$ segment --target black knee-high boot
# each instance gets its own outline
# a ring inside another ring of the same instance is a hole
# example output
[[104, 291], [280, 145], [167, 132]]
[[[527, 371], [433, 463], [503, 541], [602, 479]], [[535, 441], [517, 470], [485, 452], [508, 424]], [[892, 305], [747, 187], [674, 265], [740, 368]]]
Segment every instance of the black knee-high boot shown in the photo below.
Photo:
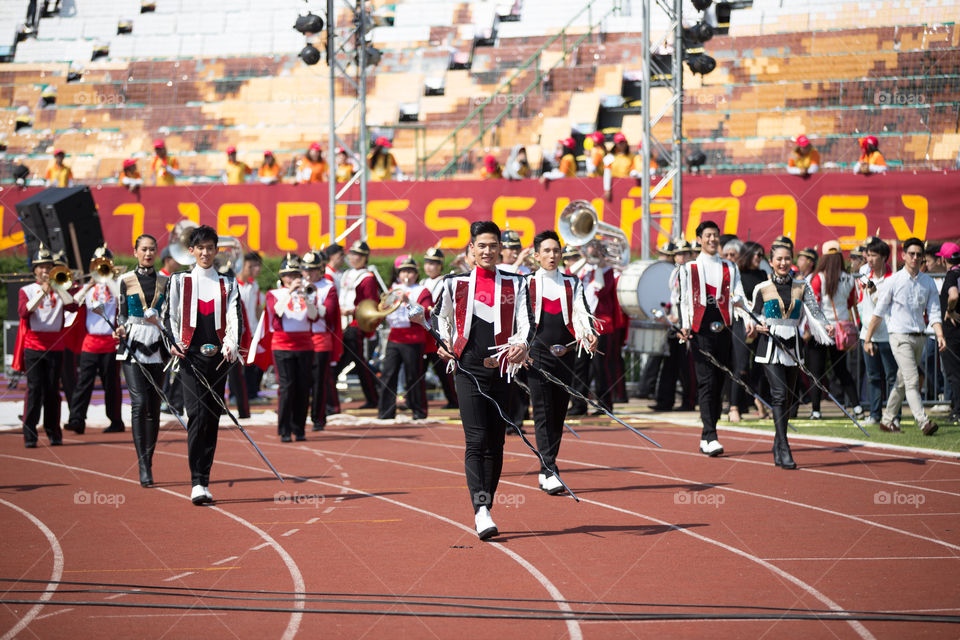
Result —
[[774, 444], [774, 460], [776, 465], [784, 469], [796, 469], [797, 465], [793, 459], [786, 434], [788, 419], [788, 415], [787, 411], [784, 407], [777, 405], [773, 405], [773, 413], [776, 432]]

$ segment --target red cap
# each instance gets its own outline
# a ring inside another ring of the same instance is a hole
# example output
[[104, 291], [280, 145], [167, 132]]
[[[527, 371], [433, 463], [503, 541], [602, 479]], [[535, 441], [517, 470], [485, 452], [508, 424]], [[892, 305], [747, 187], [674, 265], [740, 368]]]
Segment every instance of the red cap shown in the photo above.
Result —
[[267, 156], [272, 156], [274, 155], [272, 151], [268, 150], [266, 150], [263, 155], [266, 157]]
[[806, 147], [810, 145], [809, 139], [804, 135], [798, 135], [795, 140], [796, 145], [800, 147]]
[[153, 143], [153, 147], [154, 149], [161, 148], [165, 148], [165, 141], [162, 139], [155, 139]]
[[614, 134], [613, 140], [615, 144], [623, 142], [627, 142], [627, 138], [622, 132], [618, 132]]
[[392, 144], [388, 138], [381, 136], [375, 139], [375, 146], [380, 146], [386, 148], [392, 148]]
[[866, 149], [867, 146], [871, 146], [878, 147], [878, 139], [874, 136], [870, 135], [865, 137], [860, 140], [860, 144], [861, 148]]
[[309, 150], [313, 150], [322, 151], [322, 148], [318, 142], [314, 142], [309, 146]]
[[497, 161], [496, 157], [492, 154], [485, 155], [484, 161], [486, 168], [491, 171], [495, 169], [497, 165]]
[[572, 137], [568, 137], [559, 141], [562, 146], [569, 149], [574, 149], [576, 145], [575, 141]]
[[125, 169], [136, 166], [136, 160], [134, 159], [125, 159], [123, 162], [123, 168]]
[[226, 152], [228, 154], [236, 153], [237, 150], [236, 147], [231, 145], [227, 147]]
[[336, 152], [337, 154], [346, 153], [346, 149], [344, 147], [340, 146], [336, 147]]
[[59, 149], [55, 149], [53, 154], [54, 156], [61, 155], [66, 155], [64, 150], [57, 148]]
[[600, 145], [604, 144], [605, 140], [604, 134], [600, 131], [595, 131], [589, 136], [596, 144]]

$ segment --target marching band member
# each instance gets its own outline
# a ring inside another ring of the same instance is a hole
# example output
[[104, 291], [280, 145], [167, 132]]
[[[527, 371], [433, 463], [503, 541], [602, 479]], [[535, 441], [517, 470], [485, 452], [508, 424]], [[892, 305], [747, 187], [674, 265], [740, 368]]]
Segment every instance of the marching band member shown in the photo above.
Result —
[[317, 307], [305, 290], [305, 283], [301, 274], [302, 265], [298, 257], [288, 253], [281, 264], [279, 274], [282, 285], [267, 293], [265, 307], [266, 321], [272, 334], [271, 347], [278, 380], [278, 431], [282, 442], [290, 442], [292, 434], [298, 442], [306, 440], [305, 426], [312, 387], [314, 348], [311, 325], [319, 316]]
[[[423, 347], [427, 336], [423, 327], [410, 321], [407, 304], [403, 304], [386, 317], [385, 321], [390, 328], [382, 372], [383, 386], [379, 401], [378, 419], [392, 419], [396, 417], [397, 403], [397, 390], [399, 371], [402, 365], [405, 372], [406, 402], [413, 415], [413, 419], [425, 419], [428, 413], [423, 366]], [[418, 269], [415, 261], [410, 255], [398, 257], [395, 262], [396, 284], [390, 291], [402, 295], [405, 301], [418, 303], [425, 311], [434, 305], [430, 289], [417, 283]]]
[[[119, 311], [116, 336], [125, 340], [128, 348], [122, 357], [124, 374], [131, 402], [131, 429], [138, 460], [140, 485], [146, 487], [153, 484], [152, 459], [158, 436], [161, 398], [155, 389], [162, 385], [164, 363], [169, 356], [161, 339], [160, 329], [146, 321], [145, 314], [148, 309], [160, 313], [167, 294], [168, 277], [158, 274], [153, 266], [157, 252], [157, 240], [149, 235], [142, 235], [135, 241], [135, 255], [139, 264], [135, 270], [124, 274], [120, 279], [119, 294]], [[145, 377], [149, 375], [153, 384]]]
[[378, 408], [377, 380], [364, 354], [364, 340], [370, 337], [360, 330], [353, 315], [357, 304], [366, 299], [379, 303], [379, 288], [376, 278], [368, 265], [370, 249], [366, 242], [357, 240], [351, 247], [347, 258], [351, 268], [343, 274], [339, 291], [339, 302], [344, 325], [343, 340], [344, 352], [334, 371], [334, 381], [349, 363], [355, 363], [365, 400], [360, 409]]
[[[668, 352], [664, 359], [662, 369], [657, 383], [656, 402], [649, 407], [656, 412], [672, 411], [676, 397], [677, 382], [679, 378], [683, 392], [681, 406], [686, 405], [690, 397], [689, 390], [690, 377], [689, 357], [672, 326], [667, 332], [667, 342]], [[669, 285], [671, 293], [671, 301], [665, 311], [671, 323], [675, 324], [679, 323], [679, 293], [678, 282], [680, 269], [692, 255], [690, 244], [682, 240], [675, 243], [670, 242], [664, 250], [672, 256], [675, 266], [669, 278]]]
[[338, 244], [332, 244], [324, 249], [324, 253], [327, 259], [327, 263], [325, 267], [325, 273], [324, 277], [334, 283], [338, 293], [340, 289], [340, 284], [343, 273], [340, 268], [344, 265], [345, 257], [342, 245]]
[[168, 348], [178, 358], [187, 359], [192, 366], [181, 366], [180, 375], [188, 419], [188, 462], [191, 474], [191, 500], [196, 506], [213, 501], [208, 486], [216, 447], [221, 406], [210, 393], [198, 376], [202, 376], [222, 401], [226, 385], [227, 369], [221, 366], [225, 360], [231, 364], [237, 359], [242, 319], [238, 289], [236, 279], [219, 274], [214, 267], [218, 238], [217, 232], [206, 224], [191, 230], [188, 249], [197, 262], [190, 271], [174, 273], [169, 282], [169, 297], [163, 309], [163, 323], [177, 342]]
[[[240, 298], [244, 313], [244, 333], [253, 336], [254, 325], [261, 314], [265, 297], [261, 292], [257, 280], [262, 269], [262, 258], [257, 251], [250, 251], [244, 257], [241, 271], [237, 278]], [[259, 398], [259, 391], [262, 378], [264, 372], [256, 365], [243, 363], [244, 384], [246, 388], [248, 409], [250, 404], [267, 401]]]
[[[501, 261], [497, 266], [498, 270], [521, 275], [530, 275], [530, 269], [523, 262], [529, 250], [523, 251], [519, 233], [510, 229], [505, 229], [501, 235], [501, 247], [500, 257]], [[530, 397], [524, 389], [527, 382], [525, 371], [520, 371], [516, 377], [520, 384], [513, 384], [508, 398], [507, 409], [507, 417], [518, 425], [522, 425], [523, 420], [529, 416]]]
[[[529, 295], [536, 327], [530, 351], [530, 357], [535, 368], [547, 371], [567, 385], [572, 384], [576, 353], [582, 349], [592, 353], [596, 348], [598, 342], [591, 316], [587, 310], [581, 282], [574, 276], [562, 274], [558, 269], [561, 257], [560, 239], [555, 231], [548, 230], [535, 235], [533, 247], [540, 267], [528, 280]], [[544, 461], [538, 477], [539, 488], [551, 495], [563, 492], [563, 486], [555, 475], [557, 471], [556, 460], [561, 442], [570, 392], [549, 380], [533, 368], [529, 374], [537, 446]]]
[[51, 446], [62, 445], [62, 433], [60, 425], [60, 379], [62, 366], [64, 329], [64, 310], [77, 311], [77, 306], [71, 295], [63, 288], [52, 286], [48, 275], [55, 263], [52, 254], [41, 244], [31, 264], [37, 282], [24, 285], [18, 293], [18, 309], [20, 320], [13, 369], [25, 372], [27, 384], [24, 398], [23, 431], [25, 448], [36, 448], [38, 438], [37, 425], [43, 413], [43, 426]]
[[[426, 362], [426, 366], [432, 366], [439, 380], [447, 403], [443, 408], [447, 409], [455, 409], [459, 407], [452, 377], [446, 370], [445, 364], [437, 354], [437, 346], [434, 340], [426, 339], [424, 346], [424, 355]], [[440, 288], [443, 278], [444, 255], [441, 249], [432, 246], [424, 254], [424, 270], [426, 277], [419, 282], [430, 291], [431, 298], [434, 303], [439, 300]], [[432, 309], [426, 309], [427, 312], [432, 312]]]
[[106, 414], [110, 423], [103, 433], [121, 432], [125, 430], [121, 414], [122, 397], [116, 357], [118, 342], [110, 322], [91, 310], [95, 305], [102, 304], [107, 318], [116, 319], [119, 307], [119, 287], [112, 275], [106, 278], [97, 278], [96, 270], [103, 259], [112, 260], [113, 254], [104, 244], [96, 250], [90, 264], [91, 280], [75, 294], [74, 300], [82, 310], [77, 322], [83, 321], [86, 330], [77, 364], [77, 382], [69, 402], [70, 414], [66, 428], [79, 434], [84, 433], [87, 410], [90, 402], [96, 377], [99, 376], [104, 390]]
[[[798, 362], [803, 362], [801, 352], [802, 338], [801, 321], [806, 317], [806, 324], [818, 344], [832, 344], [833, 326], [828, 324], [823, 312], [810, 286], [803, 279], [795, 279], [792, 270], [793, 257], [791, 244], [776, 240], [771, 247], [770, 261], [774, 271], [769, 280], [757, 286], [754, 291], [753, 312], [762, 318], [763, 325], [753, 326], [748, 331], [748, 338], [759, 332], [755, 361], [764, 365], [771, 391], [770, 401], [776, 430], [773, 451], [775, 465], [785, 469], [796, 469], [787, 438], [787, 430], [792, 393], [796, 383]], [[777, 335], [790, 351], [785, 351], [777, 346], [769, 333]]]
[[[171, 367], [165, 370], [163, 388], [163, 392], [170, 404], [168, 407], [165, 403], [161, 403], [161, 412], [172, 413], [183, 416], [184, 408], [183, 391], [179, 373]], [[159, 274], [168, 278], [174, 273], [180, 270], [181, 266], [171, 254], [169, 245], [160, 252], [160, 265]]]
[[458, 359], [456, 383], [465, 440], [465, 472], [475, 517], [476, 532], [482, 541], [498, 534], [490, 513], [502, 469], [505, 423], [496, 406], [480, 392], [490, 396], [501, 407], [506, 407], [509, 391], [508, 376], [526, 360], [534, 329], [525, 280], [521, 277], [496, 269], [500, 251], [500, 228], [492, 221], [476, 221], [471, 224], [471, 238], [468, 248], [478, 265], [468, 273], [445, 276], [442, 285], [440, 299], [435, 308], [438, 330], [445, 343], [438, 354], [446, 360]]
[[598, 403], [609, 411], [613, 411], [613, 388], [616, 382], [615, 339], [615, 314], [619, 311], [616, 299], [615, 273], [608, 264], [586, 264], [581, 271], [580, 278], [584, 288], [588, 311], [596, 318], [599, 331], [598, 351], [602, 352], [590, 361], [590, 376], [595, 384], [595, 391]]
[[[719, 257], [719, 226], [713, 221], [703, 221], [695, 231], [702, 251], [697, 258], [683, 265], [679, 274], [681, 324], [683, 339], [694, 344], [693, 354], [697, 383], [698, 402], [703, 425], [700, 452], [712, 457], [722, 454], [724, 450], [717, 438], [716, 426], [721, 414], [724, 374], [709, 361], [700, 351], [710, 352], [720, 363], [731, 363], [732, 351], [731, 329], [735, 304], [745, 304], [738, 266]], [[748, 332], [752, 327], [752, 323], [746, 322]]]
[[342, 353], [342, 331], [340, 321], [340, 311], [336, 288], [333, 279], [321, 274], [328, 263], [325, 251], [312, 251], [305, 255], [303, 261], [305, 265], [317, 265], [316, 268], [309, 266], [304, 272], [315, 290], [312, 301], [317, 308], [318, 315], [315, 321], [311, 323], [311, 335], [313, 346], [311, 413], [314, 431], [321, 431], [325, 428], [329, 395], [336, 392], [332, 374], [332, 366], [336, 365]]
[[[589, 354], [582, 351], [576, 355], [572, 388], [582, 396], [587, 397], [590, 392], [590, 368], [591, 358]], [[562, 250], [564, 273], [568, 275], [573, 275], [578, 277], [585, 263], [581, 260], [581, 255], [578, 247], [567, 245]], [[567, 416], [582, 416], [587, 413], [588, 407], [585, 401], [578, 398], [572, 398]]]

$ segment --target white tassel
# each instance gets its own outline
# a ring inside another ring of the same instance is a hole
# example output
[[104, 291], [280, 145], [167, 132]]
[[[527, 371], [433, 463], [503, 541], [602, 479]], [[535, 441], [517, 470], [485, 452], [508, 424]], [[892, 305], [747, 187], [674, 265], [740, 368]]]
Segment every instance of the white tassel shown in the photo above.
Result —
[[834, 344], [834, 339], [830, 337], [826, 330], [826, 324], [820, 321], [808, 312], [806, 313], [807, 325], [811, 334], [817, 343], [826, 346]]

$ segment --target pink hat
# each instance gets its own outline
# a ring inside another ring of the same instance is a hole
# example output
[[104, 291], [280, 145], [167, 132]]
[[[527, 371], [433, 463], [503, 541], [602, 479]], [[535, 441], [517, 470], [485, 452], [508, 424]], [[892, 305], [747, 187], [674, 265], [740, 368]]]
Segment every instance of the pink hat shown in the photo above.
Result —
[[231, 145], [227, 147], [226, 152], [228, 154], [236, 153], [237, 151], [236, 147]]
[[622, 132], [618, 132], [614, 135], [613, 139], [614, 143], [616, 143], [627, 142], [627, 138]]
[[412, 257], [408, 254], [401, 254], [396, 257], [394, 263], [394, 267], [399, 269], [401, 265], [408, 261]]
[[314, 142], [309, 146], [309, 150], [313, 150], [322, 151], [322, 149], [319, 143], [318, 142]]
[[878, 147], [878, 139], [874, 136], [870, 135], [865, 137], [860, 140], [860, 144], [861, 148], [866, 149], [867, 145], [868, 146]]
[[161, 148], [165, 148], [165, 141], [162, 139], [155, 139], [153, 143], [153, 147], [154, 149]]
[[125, 159], [122, 166], [125, 169], [137, 166], [136, 165], [136, 160], [134, 159]]
[[484, 161], [485, 166], [489, 171], [493, 171], [496, 167], [498, 163], [496, 158], [493, 154], [489, 154], [485, 156]]
[[605, 137], [602, 131], [594, 131], [589, 137], [597, 144], [603, 144], [605, 141]]
[[568, 149], [574, 149], [576, 145], [575, 141], [572, 137], [568, 137], [559, 141], [562, 146]]
[[948, 258], [954, 255], [955, 253], [960, 252], [960, 245], [952, 242], [945, 242], [941, 247], [939, 252], [936, 255], [940, 257]]
[[55, 149], [53, 154], [54, 156], [61, 155], [66, 155], [64, 150], [57, 148], [59, 149]]
[[266, 156], [270, 156], [272, 157], [274, 155], [272, 151], [268, 150], [266, 150], [263, 155], [266, 157]]
[[806, 147], [810, 145], [809, 139], [804, 135], [798, 135], [795, 140], [796, 145], [802, 147]]
[[392, 144], [388, 138], [381, 136], [377, 138], [374, 142], [375, 146], [379, 146], [385, 148], [392, 148]]

